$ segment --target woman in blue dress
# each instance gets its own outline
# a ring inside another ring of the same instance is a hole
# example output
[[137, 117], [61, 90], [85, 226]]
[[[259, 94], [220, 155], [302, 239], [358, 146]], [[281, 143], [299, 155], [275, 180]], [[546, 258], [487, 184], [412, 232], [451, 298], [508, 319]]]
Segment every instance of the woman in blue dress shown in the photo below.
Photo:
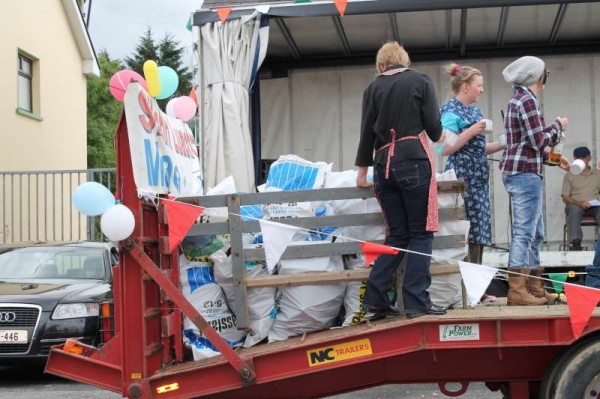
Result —
[[491, 232], [489, 190], [489, 167], [487, 155], [500, 151], [505, 147], [498, 142], [488, 143], [485, 135], [486, 123], [483, 119], [480, 109], [472, 105], [476, 102], [484, 91], [482, 73], [476, 68], [451, 64], [445, 68], [451, 77], [451, 86], [454, 96], [441, 109], [441, 116], [443, 128], [447, 136], [454, 134], [458, 135], [455, 140], [446, 140], [442, 152], [444, 156], [448, 155], [445, 170], [454, 169], [458, 178], [467, 182], [468, 186], [464, 195], [466, 216], [470, 222], [468, 262], [482, 264], [483, 245], [491, 243]]

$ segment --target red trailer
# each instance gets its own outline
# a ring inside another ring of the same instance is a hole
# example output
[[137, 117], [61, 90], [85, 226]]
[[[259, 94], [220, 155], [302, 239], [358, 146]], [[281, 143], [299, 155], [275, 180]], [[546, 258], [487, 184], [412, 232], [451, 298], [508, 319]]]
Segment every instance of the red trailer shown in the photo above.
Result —
[[[446, 316], [426, 316], [410, 320], [399, 317], [361, 325], [325, 331], [241, 350], [233, 351], [180, 293], [177, 254], [168, 251], [168, 222], [162, 208], [138, 198], [133, 178], [126, 124], [123, 116], [117, 130], [117, 173], [122, 201], [135, 215], [136, 227], [131, 239], [121, 242], [121, 262], [114, 268], [115, 336], [100, 349], [73, 342], [52, 348], [46, 372], [120, 393], [130, 398], [277, 398], [320, 397], [390, 383], [438, 383], [443, 394], [460, 397], [466, 391], [470, 382], [484, 382], [492, 390], [502, 389], [507, 397], [512, 399], [545, 398], [600, 398], [600, 313], [595, 311], [580, 340], [574, 339], [567, 306], [512, 307], [494, 306], [450, 310]], [[223, 355], [198, 361], [185, 361], [182, 339], [182, 314], [187, 315]], [[459, 391], [447, 390], [446, 383], [461, 383]]]

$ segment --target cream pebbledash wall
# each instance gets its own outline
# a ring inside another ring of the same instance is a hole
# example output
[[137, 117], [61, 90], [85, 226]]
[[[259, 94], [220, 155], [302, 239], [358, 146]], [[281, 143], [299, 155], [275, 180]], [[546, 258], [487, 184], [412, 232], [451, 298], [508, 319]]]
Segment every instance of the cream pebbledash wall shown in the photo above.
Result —
[[[86, 179], [85, 173], [25, 174], [24, 171], [46, 171], [87, 169], [87, 99], [86, 76], [99, 76], [99, 68], [76, 0], [20, 0], [0, 2], [3, 19], [0, 28], [0, 244], [27, 241], [68, 241], [86, 239], [86, 219], [73, 208], [71, 196], [74, 189]], [[18, 54], [34, 59], [33, 72], [33, 113], [18, 112]]]
[[[65, 2], [58, 0], [19, 0], [2, 2], [3, 21], [0, 27], [0, 85], [2, 89], [0, 97], [0, 171], [83, 169], [87, 168], [86, 107], [86, 78], [83, 72], [83, 60], [74, 35], [68, 20]], [[39, 74], [37, 90], [39, 108], [33, 111], [44, 120], [39, 120], [18, 113], [17, 58], [20, 50], [38, 59], [34, 72]]]

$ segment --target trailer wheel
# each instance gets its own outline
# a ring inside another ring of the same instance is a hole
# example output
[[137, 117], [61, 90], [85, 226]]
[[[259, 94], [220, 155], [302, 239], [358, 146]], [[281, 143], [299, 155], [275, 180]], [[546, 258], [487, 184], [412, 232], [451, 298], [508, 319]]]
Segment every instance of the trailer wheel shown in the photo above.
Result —
[[588, 335], [579, 341], [562, 349], [553, 359], [544, 375], [540, 385], [539, 399], [555, 399], [555, 395], [558, 376], [560, 376], [568, 363], [581, 351], [589, 346], [591, 342], [599, 340], [596, 335]]
[[572, 398], [595, 399], [600, 399], [600, 343], [591, 343], [582, 349], [566, 362], [563, 370], [557, 377], [555, 396], [557, 398]]

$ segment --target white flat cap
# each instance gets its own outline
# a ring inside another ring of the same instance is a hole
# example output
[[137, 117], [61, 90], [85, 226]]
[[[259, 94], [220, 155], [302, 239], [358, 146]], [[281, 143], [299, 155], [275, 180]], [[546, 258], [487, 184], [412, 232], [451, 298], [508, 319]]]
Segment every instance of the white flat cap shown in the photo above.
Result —
[[538, 81], [544, 72], [545, 68], [545, 63], [540, 58], [532, 56], [524, 56], [509, 64], [503, 71], [503, 76], [506, 82], [522, 86], [528, 87], [534, 84]]

